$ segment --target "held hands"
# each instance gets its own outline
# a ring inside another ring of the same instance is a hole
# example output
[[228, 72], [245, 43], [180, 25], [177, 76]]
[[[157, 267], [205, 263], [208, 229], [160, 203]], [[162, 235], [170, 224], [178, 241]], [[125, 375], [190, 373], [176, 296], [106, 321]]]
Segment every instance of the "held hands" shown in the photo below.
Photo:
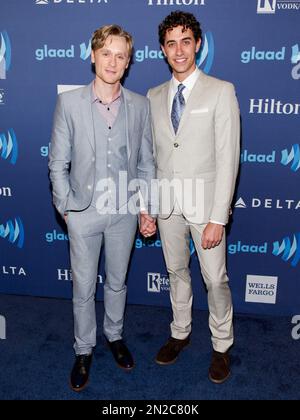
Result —
[[221, 242], [223, 237], [224, 231], [224, 226], [222, 225], [212, 223], [208, 223], [206, 227], [203, 232], [202, 239], [202, 247], [205, 249], [209, 249], [217, 247]]
[[153, 236], [156, 232], [156, 220], [149, 215], [145, 212], [141, 212], [140, 217], [140, 232], [144, 237], [148, 237]]

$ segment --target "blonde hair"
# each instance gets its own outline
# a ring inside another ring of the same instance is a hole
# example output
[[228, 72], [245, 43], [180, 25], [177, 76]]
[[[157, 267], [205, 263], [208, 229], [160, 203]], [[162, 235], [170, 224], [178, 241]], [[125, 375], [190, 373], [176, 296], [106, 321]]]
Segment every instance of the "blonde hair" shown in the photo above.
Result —
[[109, 36], [118, 36], [124, 38], [125, 38], [128, 48], [129, 53], [129, 57], [131, 57], [133, 49], [133, 39], [131, 35], [122, 28], [119, 26], [114, 24], [112, 25], [107, 25], [100, 28], [96, 30], [93, 34], [91, 45], [94, 52], [99, 49], [103, 48], [104, 45]]

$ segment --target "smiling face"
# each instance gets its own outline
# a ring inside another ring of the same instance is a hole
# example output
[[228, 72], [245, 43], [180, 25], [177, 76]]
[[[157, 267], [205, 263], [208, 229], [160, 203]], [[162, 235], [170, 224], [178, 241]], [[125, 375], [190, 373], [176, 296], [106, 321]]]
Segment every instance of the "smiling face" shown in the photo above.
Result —
[[92, 51], [91, 57], [93, 65], [95, 64], [96, 77], [98, 80], [110, 85], [114, 85], [120, 82], [125, 72], [129, 65], [130, 60], [129, 49], [128, 45], [124, 37], [116, 36], [109, 36], [106, 40], [102, 48]]
[[185, 80], [196, 68], [196, 57], [201, 45], [201, 40], [196, 41], [193, 33], [191, 29], [187, 29], [184, 31], [182, 26], [178, 26], [166, 32], [164, 45], [161, 46], [176, 79], [181, 82]]

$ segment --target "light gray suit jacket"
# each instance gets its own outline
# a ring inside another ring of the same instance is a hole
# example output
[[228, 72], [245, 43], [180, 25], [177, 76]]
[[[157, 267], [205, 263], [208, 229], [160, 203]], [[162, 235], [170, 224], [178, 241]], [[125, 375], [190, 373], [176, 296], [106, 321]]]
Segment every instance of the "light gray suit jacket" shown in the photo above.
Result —
[[[216, 79], [201, 72], [191, 93], [184, 110], [176, 136], [171, 123], [169, 108], [169, 81], [149, 91], [148, 96], [150, 100], [158, 179], [179, 180], [189, 179], [201, 181], [201, 193], [203, 209], [192, 215], [183, 213], [190, 222], [197, 223], [207, 223], [211, 220], [226, 224], [228, 220], [234, 191], [239, 164], [240, 148], [240, 117], [238, 104], [235, 94], [234, 86], [230, 83]], [[160, 218], [168, 218], [174, 209], [174, 191], [170, 190], [168, 193], [160, 187]]]
[[[94, 130], [92, 114], [92, 84], [82, 88], [61, 94], [58, 97], [54, 118], [49, 160], [50, 177], [53, 189], [53, 202], [59, 213], [63, 216], [65, 212], [72, 210], [81, 211], [89, 207], [91, 203], [94, 189], [95, 177], [95, 164], [96, 160]], [[144, 97], [122, 87], [125, 104], [128, 165], [128, 183], [135, 179], [144, 181], [143, 185], [147, 185], [150, 190], [150, 182], [155, 176], [155, 164], [153, 156], [153, 146], [151, 130], [151, 122], [149, 101]], [[145, 188], [140, 187], [149, 214], [157, 214], [157, 203], [154, 196], [152, 203], [144, 193]], [[135, 193], [129, 191], [128, 198]]]

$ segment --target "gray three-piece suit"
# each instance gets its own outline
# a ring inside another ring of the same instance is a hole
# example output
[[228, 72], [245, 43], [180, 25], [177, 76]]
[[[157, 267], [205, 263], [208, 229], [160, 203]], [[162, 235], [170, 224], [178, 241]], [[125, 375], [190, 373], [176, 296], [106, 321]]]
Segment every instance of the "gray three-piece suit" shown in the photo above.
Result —
[[[105, 200], [101, 200], [103, 192], [99, 190], [99, 181], [108, 180], [118, 189], [120, 172], [127, 177], [127, 185], [134, 180], [143, 181], [142, 194], [146, 184], [150, 188], [151, 180], [155, 178], [155, 168], [153, 154], [148, 100], [122, 87], [121, 102], [117, 117], [112, 127], [108, 126], [93, 104], [93, 86], [91, 85], [59, 95], [55, 112], [49, 163], [50, 175], [52, 183], [54, 204], [61, 215], [67, 214], [67, 224], [70, 242], [71, 263], [73, 276], [73, 295], [75, 343], [74, 348], [77, 355], [90, 353], [96, 344], [96, 329], [95, 296], [97, 274], [100, 251], [103, 241], [105, 245], [105, 263], [106, 277], [104, 289], [105, 314], [104, 319], [104, 335], [111, 342], [122, 338], [126, 292], [125, 280], [130, 256], [137, 226], [137, 215], [125, 211], [130, 199], [138, 203], [132, 190], [127, 197], [123, 194], [115, 200], [109, 186], [105, 190]], [[150, 214], [157, 214], [156, 202], [149, 200], [150, 196], [143, 195], [143, 203]], [[104, 205], [106, 211], [99, 211]]]

